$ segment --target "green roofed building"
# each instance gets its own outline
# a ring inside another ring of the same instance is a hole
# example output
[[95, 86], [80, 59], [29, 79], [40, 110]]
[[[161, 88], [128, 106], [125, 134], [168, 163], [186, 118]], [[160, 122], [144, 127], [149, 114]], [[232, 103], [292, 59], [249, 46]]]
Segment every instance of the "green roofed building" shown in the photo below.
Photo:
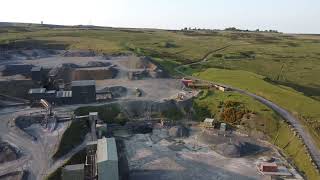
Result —
[[102, 180], [106, 179], [107, 180], [119, 180], [118, 159], [116, 143], [114, 138], [103, 138], [98, 140], [97, 151], [97, 157], [98, 175], [98, 179]]

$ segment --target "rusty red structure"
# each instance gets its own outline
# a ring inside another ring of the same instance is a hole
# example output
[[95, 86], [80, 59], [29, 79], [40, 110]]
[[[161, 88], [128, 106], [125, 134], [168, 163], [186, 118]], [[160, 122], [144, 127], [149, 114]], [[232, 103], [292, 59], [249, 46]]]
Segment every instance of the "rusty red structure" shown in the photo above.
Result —
[[181, 80], [183, 84], [187, 87], [191, 85], [192, 83], [193, 85], [193, 80], [185, 78], [184, 78]]
[[262, 172], [276, 172], [278, 171], [278, 167], [276, 163], [264, 163], [260, 164], [260, 167], [259, 167]]

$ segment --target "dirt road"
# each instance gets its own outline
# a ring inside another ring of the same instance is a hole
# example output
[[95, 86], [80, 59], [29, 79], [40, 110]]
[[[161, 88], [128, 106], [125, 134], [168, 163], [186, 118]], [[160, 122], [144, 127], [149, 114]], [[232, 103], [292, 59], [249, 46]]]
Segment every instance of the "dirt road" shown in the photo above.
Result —
[[3, 140], [11, 143], [19, 147], [22, 152], [30, 157], [28, 161], [25, 161], [23, 158], [19, 160], [12, 164], [12, 167], [19, 167], [23, 169], [30, 169], [30, 179], [43, 179], [44, 175], [44, 172], [47, 167], [47, 163], [49, 158], [46, 151], [43, 146], [43, 145], [37, 142], [33, 141], [33, 139], [28, 136], [10, 125], [10, 121], [23, 112], [24, 113], [31, 113], [37, 111], [36, 109], [31, 109], [19, 108], [21, 109], [16, 109], [16, 113], [12, 114], [13, 113], [5, 113], [0, 116], [1, 121], [0, 126], [0, 135]]

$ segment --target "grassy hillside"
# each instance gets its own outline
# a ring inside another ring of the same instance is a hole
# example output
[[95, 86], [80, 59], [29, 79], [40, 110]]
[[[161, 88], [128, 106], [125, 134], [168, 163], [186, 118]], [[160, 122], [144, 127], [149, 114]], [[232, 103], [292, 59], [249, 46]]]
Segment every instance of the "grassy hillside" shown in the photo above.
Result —
[[265, 81], [263, 76], [253, 73], [245, 71], [239, 70], [229, 70], [217, 69], [211, 68], [199, 73], [195, 73], [194, 75], [207, 80], [211, 80], [216, 82], [223, 83], [249, 91], [266, 98], [281, 106], [290, 111], [295, 115], [303, 120], [308, 127], [312, 127], [312, 133], [316, 140], [319, 147], [320, 147], [320, 122], [320, 111], [319, 113], [320, 102], [311, 98], [307, 97], [300, 93], [290, 88], [284, 86], [272, 84]]

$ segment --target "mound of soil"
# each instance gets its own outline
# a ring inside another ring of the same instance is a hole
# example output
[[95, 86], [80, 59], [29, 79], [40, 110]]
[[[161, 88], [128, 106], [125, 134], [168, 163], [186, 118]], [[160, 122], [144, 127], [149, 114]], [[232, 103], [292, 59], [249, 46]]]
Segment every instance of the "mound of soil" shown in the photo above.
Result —
[[189, 135], [189, 129], [183, 126], [175, 126], [169, 129], [169, 136], [179, 138], [184, 137], [188, 137]]
[[3, 163], [16, 160], [20, 157], [19, 156], [15, 149], [16, 148], [14, 148], [9, 144], [5, 142], [0, 142], [0, 163]]
[[220, 144], [216, 146], [216, 151], [220, 154], [227, 157], [237, 158], [240, 157], [256, 153], [263, 150], [264, 148], [258, 145], [243, 141], [239, 141], [235, 142], [229, 142]]

